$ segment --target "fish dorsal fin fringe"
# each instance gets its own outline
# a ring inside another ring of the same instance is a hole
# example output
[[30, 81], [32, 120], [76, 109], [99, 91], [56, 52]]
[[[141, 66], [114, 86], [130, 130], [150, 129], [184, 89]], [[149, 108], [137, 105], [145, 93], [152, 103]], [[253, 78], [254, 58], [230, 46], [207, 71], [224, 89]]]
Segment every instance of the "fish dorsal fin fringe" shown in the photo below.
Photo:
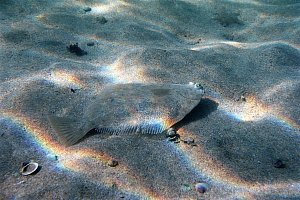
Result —
[[168, 127], [163, 127], [161, 126], [148, 124], [146, 125], [140, 124], [142, 125], [137, 125], [135, 126], [133, 125], [116, 127], [112, 128], [102, 127], [104, 128], [96, 128], [95, 131], [100, 134], [102, 133], [106, 133], [114, 135], [125, 134], [130, 134], [134, 133], [155, 135], [158, 134], [162, 133], [165, 128], [167, 128]]
[[80, 127], [77, 120], [64, 117], [50, 116], [48, 116], [48, 120], [49, 120], [52, 126], [56, 132], [60, 140], [64, 145], [69, 146], [73, 145], [86, 135], [89, 130], [93, 128], [82, 128], [84, 127], [78, 128], [79, 127]]

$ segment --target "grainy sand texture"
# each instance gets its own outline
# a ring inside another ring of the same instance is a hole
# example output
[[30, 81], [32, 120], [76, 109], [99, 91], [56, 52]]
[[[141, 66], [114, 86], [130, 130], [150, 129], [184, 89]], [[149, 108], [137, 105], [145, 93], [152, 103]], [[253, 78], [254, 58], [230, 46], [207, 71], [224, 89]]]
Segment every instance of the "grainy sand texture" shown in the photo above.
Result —
[[[294, 0], [125, 0], [0, 0], [0, 199], [107, 199], [150, 200], [211, 199], [262, 200], [300, 199], [300, 0]], [[81, 120], [88, 105], [108, 85], [128, 83], [187, 84], [191, 82], [200, 82], [206, 92], [200, 103], [181, 121], [173, 126], [180, 136], [180, 143], [159, 139], [154, 139], [143, 135], [117, 134], [90, 134], [78, 143], [69, 147], [63, 145], [48, 120], [47, 116], [68, 116]], [[22, 163], [37, 162], [40, 167], [34, 174], [23, 176], [20, 172]], [[201, 182], [206, 190], [197, 188]]]

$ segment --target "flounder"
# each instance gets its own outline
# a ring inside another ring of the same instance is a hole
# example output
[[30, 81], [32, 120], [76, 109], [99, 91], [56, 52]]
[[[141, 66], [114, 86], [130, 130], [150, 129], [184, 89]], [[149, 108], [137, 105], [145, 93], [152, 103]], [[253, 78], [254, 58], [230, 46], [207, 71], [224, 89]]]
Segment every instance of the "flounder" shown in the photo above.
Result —
[[204, 93], [203, 87], [199, 84], [189, 83], [191, 84], [147, 84], [131, 83], [129, 84], [118, 84], [105, 87], [92, 103], [90, 103], [83, 115], [75, 119], [53, 116], [48, 117], [49, 121], [63, 143], [68, 146], [72, 145], [76, 143], [87, 134], [90, 130], [95, 129], [100, 133], [106, 132], [114, 134], [131, 133], [160, 134], [182, 119], [199, 103]]

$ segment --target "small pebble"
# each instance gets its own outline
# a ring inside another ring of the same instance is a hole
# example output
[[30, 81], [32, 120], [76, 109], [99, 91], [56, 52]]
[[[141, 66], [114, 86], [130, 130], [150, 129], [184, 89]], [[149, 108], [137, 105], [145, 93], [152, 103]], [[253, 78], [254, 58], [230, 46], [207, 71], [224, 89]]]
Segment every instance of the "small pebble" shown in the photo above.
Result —
[[102, 16], [101, 17], [97, 17], [96, 19], [100, 24], [104, 24], [108, 22], [106, 18]]
[[87, 46], [94, 46], [95, 43], [93, 42], [89, 42], [88, 41]]
[[195, 185], [195, 189], [200, 193], [205, 193], [207, 191], [208, 187], [209, 186], [205, 183], [198, 183]]
[[243, 101], [246, 102], [246, 98], [243, 94], [240, 98], [242, 102]]
[[185, 138], [181, 140], [183, 141], [183, 142], [189, 145], [194, 144], [194, 139], [192, 138]]
[[88, 55], [87, 54], [87, 52], [81, 49], [78, 45], [78, 43], [73, 44], [69, 45], [70, 46], [66, 48], [70, 51], [68, 52], [74, 53], [78, 56]]
[[179, 138], [176, 136], [172, 136], [174, 137], [168, 137], [168, 141], [173, 141], [174, 142]]
[[92, 9], [89, 7], [85, 7], [83, 10], [86, 12], [90, 12]]
[[176, 143], [180, 143], [180, 139], [178, 138], [173, 142]]
[[285, 168], [286, 166], [282, 160], [278, 159], [274, 164], [274, 167], [277, 168]]
[[118, 165], [118, 161], [114, 160], [110, 160], [110, 162], [109, 160], [107, 164], [109, 165], [107, 166], [114, 167]]
[[167, 131], [166, 135], [168, 136], [166, 137], [173, 137], [177, 135], [176, 130], [173, 128], [169, 128]]

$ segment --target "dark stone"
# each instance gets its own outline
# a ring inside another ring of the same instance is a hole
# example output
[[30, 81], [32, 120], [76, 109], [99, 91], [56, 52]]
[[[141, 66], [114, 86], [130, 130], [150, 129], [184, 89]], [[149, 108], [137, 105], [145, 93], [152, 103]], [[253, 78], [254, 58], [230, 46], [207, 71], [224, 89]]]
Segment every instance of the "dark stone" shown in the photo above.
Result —
[[90, 12], [92, 9], [89, 7], [87, 7], [83, 9], [85, 12]]
[[246, 97], [243, 95], [240, 97], [241, 101], [246, 102]]
[[118, 161], [114, 160], [110, 160], [109, 162], [108, 160], [108, 166], [113, 167], [117, 166], [118, 165]]
[[72, 44], [68, 47], [66, 48], [70, 51], [68, 52], [74, 53], [78, 56], [88, 55], [87, 54], [87, 52], [81, 49], [78, 45], [78, 43], [74, 44]]
[[195, 186], [196, 191], [198, 191], [200, 193], [205, 193], [207, 191], [208, 187], [209, 186], [205, 183], [197, 183]]
[[194, 143], [194, 139], [192, 138], [186, 138], [182, 140], [183, 142], [189, 145], [195, 144]]
[[168, 141], [174, 141], [178, 139], [179, 138], [180, 138], [179, 134], [174, 134], [176, 135], [166, 137], [170, 140]]
[[101, 17], [97, 17], [96, 19], [100, 24], [104, 24], [108, 22], [106, 18], [102, 16]]
[[284, 162], [282, 160], [278, 159], [277, 160], [274, 164], [274, 167], [277, 168], [285, 168], [286, 167], [286, 163], [285, 165]]
[[87, 46], [94, 46], [95, 43], [93, 42], [89, 42], [88, 41]]

